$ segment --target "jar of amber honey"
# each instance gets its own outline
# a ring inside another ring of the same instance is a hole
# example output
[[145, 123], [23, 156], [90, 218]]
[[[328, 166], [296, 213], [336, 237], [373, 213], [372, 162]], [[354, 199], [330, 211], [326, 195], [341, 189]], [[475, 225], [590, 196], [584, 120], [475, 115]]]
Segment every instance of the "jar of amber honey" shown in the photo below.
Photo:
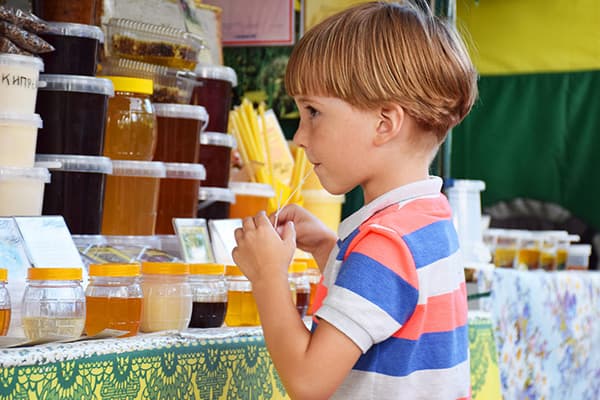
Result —
[[139, 264], [106, 264], [98, 265], [92, 264], [89, 268], [89, 283], [86, 289], [86, 311], [85, 331], [90, 337], [106, 329], [110, 329], [124, 331], [120, 337], [135, 336], [139, 330], [142, 310], [142, 290], [139, 282], [140, 268]]
[[259, 316], [257, 306], [252, 293], [252, 286], [250, 281], [246, 278], [238, 267], [234, 265], [228, 265], [226, 268], [226, 275], [228, 287], [228, 304], [225, 319], [226, 326], [255, 326], [260, 325]]
[[11, 313], [11, 305], [9, 292], [6, 285], [7, 284], [8, 270], [0, 267], [0, 336], [5, 336], [7, 333], [10, 325]]
[[189, 327], [194, 328], [204, 328], [219, 327], [223, 324], [227, 307], [227, 297], [228, 291], [225, 276], [225, 267], [223, 264], [209, 263], [204, 264], [190, 264], [190, 283], [193, 295], [193, 301], [192, 316], [190, 322]]
[[288, 270], [289, 281], [293, 289], [293, 294], [295, 291], [295, 297], [294, 301], [298, 312], [301, 318], [305, 317], [308, 309], [310, 297], [310, 284], [308, 278], [305, 274], [307, 267], [307, 261], [297, 259], [292, 262], [289, 267]]

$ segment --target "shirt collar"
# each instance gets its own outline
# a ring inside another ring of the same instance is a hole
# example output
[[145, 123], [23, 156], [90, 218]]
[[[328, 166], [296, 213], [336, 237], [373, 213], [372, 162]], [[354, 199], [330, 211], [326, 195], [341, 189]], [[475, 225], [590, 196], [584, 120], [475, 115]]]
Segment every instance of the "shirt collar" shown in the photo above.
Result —
[[391, 205], [421, 197], [436, 195], [440, 193], [442, 186], [442, 179], [436, 176], [430, 176], [429, 178], [404, 185], [385, 193], [364, 206], [342, 221], [338, 230], [339, 238], [343, 240], [347, 237], [365, 221], [377, 212]]

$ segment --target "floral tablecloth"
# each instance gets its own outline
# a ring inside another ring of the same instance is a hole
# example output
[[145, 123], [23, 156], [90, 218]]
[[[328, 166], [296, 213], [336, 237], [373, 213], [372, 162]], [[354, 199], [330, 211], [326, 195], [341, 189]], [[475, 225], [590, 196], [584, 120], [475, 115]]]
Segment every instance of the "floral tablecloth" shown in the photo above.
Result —
[[[499, 268], [483, 273], [478, 281], [491, 283], [492, 297], [481, 306], [490, 312], [493, 321], [498, 352], [503, 399], [600, 400], [600, 273], [567, 271], [549, 273], [542, 271], [519, 271]], [[481, 292], [488, 289], [480, 287]]]

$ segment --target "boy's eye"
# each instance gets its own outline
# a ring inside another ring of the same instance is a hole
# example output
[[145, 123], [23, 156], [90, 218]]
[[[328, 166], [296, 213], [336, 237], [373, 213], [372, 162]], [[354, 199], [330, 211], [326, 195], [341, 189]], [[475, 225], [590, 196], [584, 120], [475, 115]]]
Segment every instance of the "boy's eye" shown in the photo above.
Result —
[[307, 106], [305, 107], [308, 112], [310, 116], [310, 117], [314, 117], [318, 115], [319, 112], [314, 107], [310, 106]]

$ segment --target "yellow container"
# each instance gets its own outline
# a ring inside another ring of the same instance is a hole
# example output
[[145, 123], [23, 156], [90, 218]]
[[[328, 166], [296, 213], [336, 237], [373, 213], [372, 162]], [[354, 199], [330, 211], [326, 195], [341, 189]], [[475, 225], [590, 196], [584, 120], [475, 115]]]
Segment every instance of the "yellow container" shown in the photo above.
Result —
[[[230, 182], [230, 188], [236, 196], [236, 201], [230, 207], [229, 218], [244, 218], [250, 216], [255, 216], [259, 211], [263, 211], [267, 212], [269, 199], [275, 196], [275, 192], [271, 185], [258, 183], [244, 182]], [[281, 202], [286, 201], [283, 198]]]
[[345, 199], [344, 195], [333, 195], [323, 189], [319, 190], [303, 190], [302, 195], [304, 199], [304, 208], [311, 212], [327, 226], [335, 232], [337, 232], [341, 219], [342, 203], [343, 205]]

